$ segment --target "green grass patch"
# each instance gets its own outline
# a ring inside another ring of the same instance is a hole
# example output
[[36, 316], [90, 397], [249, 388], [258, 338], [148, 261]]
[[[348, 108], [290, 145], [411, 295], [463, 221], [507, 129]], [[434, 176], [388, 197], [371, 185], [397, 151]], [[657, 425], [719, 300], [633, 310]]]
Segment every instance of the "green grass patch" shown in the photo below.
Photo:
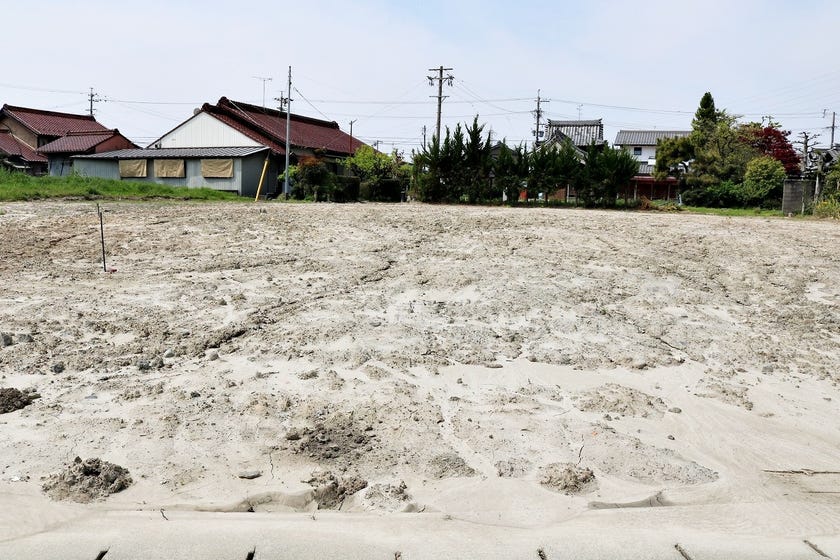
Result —
[[89, 200], [114, 199], [132, 199], [136, 200], [155, 199], [200, 200], [248, 200], [248, 197], [241, 197], [236, 194], [205, 188], [174, 187], [150, 182], [127, 181], [78, 176], [60, 177], [33, 177], [22, 173], [10, 172], [0, 169], [0, 201], [20, 201], [57, 198], [77, 198]]

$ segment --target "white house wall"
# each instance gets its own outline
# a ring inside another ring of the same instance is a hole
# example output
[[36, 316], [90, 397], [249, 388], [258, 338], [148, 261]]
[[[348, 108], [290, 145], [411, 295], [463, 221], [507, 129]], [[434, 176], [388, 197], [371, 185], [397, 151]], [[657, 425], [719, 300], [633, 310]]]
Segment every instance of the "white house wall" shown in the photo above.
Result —
[[[621, 147], [635, 157], [636, 160], [640, 162], [646, 163], [650, 160], [655, 160], [656, 154], [656, 146], [640, 146], [627, 144], [622, 146]], [[634, 152], [634, 148], [641, 147], [641, 155], [636, 155]]]
[[153, 146], [161, 148], [210, 147], [223, 147], [260, 146], [260, 144], [237, 130], [207, 113], [199, 113], [159, 139]]

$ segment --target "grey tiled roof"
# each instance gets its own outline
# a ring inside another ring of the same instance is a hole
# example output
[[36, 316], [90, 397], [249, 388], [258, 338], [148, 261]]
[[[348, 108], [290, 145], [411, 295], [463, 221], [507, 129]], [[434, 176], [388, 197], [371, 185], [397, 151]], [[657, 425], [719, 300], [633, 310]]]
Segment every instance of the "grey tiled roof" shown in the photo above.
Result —
[[638, 175], [653, 175], [654, 171], [654, 166], [646, 163], [640, 163], [639, 166]]
[[161, 159], [170, 158], [222, 158], [243, 157], [268, 149], [262, 146], [255, 147], [210, 147], [190, 148], [126, 149], [87, 155], [73, 156], [79, 159], [132, 159], [157, 158]]
[[656, 146], [657, 140], [667, 138], [684, 137], [689, 135], [692, 131], [677, 131], [655, 130], [620, 130], [616, 136], [615, 145], [620, 146]]
[[576, 147], [586, 147], [592, 144], [603, 144], [603, 124], [601, 119], [593, 120], [579, 120], [567, 121], [553, 120], [549, 119], [547, 126], [547, 135], [549, 139], [559, 136], [558, 140], [562, 140], [563, 136], [569, 138]]

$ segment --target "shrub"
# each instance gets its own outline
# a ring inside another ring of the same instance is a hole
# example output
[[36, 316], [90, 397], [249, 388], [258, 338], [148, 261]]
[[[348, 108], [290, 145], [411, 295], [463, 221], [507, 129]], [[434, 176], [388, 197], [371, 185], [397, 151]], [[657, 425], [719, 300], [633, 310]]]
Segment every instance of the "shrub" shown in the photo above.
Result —
[[818, 202], [814, 207], [813, 213], [815, 217], [823, 218], [840, 219], [840, 200], [833, 198], [832, 198]]
[[388, 178], [370, 181], [367, 181], [361, 184], [360, 198], [364, 200], [382, 202], [401, 202], [403, 194], [403, 182], [398, 179]]
[[784, 166], [781, 162], [771, 156], [761, 156], [750, 161], [747, 165], [744, 181], [742, 188], [742, 194], [745, 205], [760, 205], [769, 199], [781, 198], [782, 191], [786, 174]]
[[337, 176], [333, 178], [334, 184], [334, 189], [332, 195], [333, 202], [354, 202], [359, 200], [360, 194], [360, 186], [361, 182], [358, 177], [346, 176]]

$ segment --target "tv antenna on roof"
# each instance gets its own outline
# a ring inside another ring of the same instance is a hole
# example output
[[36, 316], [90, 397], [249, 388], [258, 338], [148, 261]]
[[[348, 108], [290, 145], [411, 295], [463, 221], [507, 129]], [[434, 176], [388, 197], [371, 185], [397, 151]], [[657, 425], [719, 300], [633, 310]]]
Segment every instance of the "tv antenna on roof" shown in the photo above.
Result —
[[273, 78], [269, 77], [256, 76], [251, 76], [255, 79], [262, 80], [262, 106], [264, 110], [266, 107], [265, 101], [266, 87], [266, 82], [273, 81]]

